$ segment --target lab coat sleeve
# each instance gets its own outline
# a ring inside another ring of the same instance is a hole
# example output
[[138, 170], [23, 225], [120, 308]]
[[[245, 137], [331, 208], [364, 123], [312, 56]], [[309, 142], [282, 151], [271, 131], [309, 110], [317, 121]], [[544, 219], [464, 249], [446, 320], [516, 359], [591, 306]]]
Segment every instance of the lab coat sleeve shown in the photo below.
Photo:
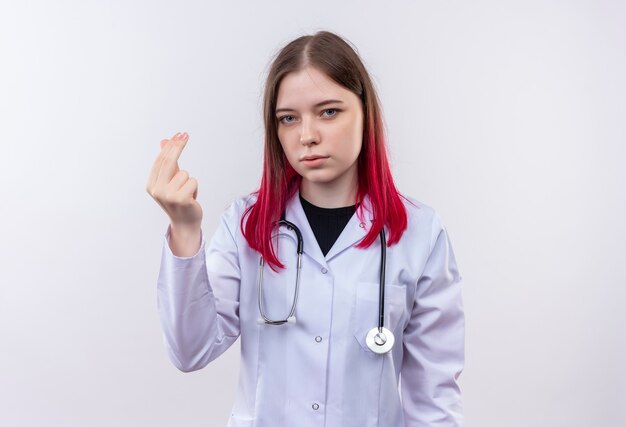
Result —
[[169, 244], [170, 225], [165, 235], [160, 271], [157, 286], [157, 304], [167, 353], [172, 363], [181, 371], [188, 372], [201, 369], [228, 349], [236, 340], [240, 334], [239, 321], [239, 293], [240, 271], [236, 242], [231, 231], [234, 217], [233, 206], [222, 215], [220, 224], [207, 249], [204, 233], [202, 233], [200, 249], [193, 257], [177, 257], [171, 251]]
[[462, 282], [448, 235], [437, 214], [435, 214], [431, 236], [432, 248], [417, 286], [410, 319], [403, 333], [403, 362], [401, 372], [401, 391], [405, 420], [405, 427], [459, 427], [463, 425], [463, 414], [461, 394], [458, 381], [464, 365], [464, 312], [461, 293]]

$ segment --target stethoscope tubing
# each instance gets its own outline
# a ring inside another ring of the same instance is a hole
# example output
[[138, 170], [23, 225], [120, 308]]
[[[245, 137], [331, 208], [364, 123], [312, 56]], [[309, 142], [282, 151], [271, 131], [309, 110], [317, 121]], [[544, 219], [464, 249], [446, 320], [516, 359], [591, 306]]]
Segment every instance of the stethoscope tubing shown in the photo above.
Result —
[[[381, 254], [379, 286], [379, 311], [378, 326], [369, 331], [366, 338], [367, 345], [374, 353], [383, 354], [389, 352], [394, 344], [394, 339], [393, 332], [384, 327], [384, 313], [385, 289], [386, 285], [385, 281], [386, 259], [386, 238], [383, 226], [380, 233]], [[279, 325], [296, 322], [294, 316], [299, 294], [299, 290], [301, 266], [301, 261], [303, 250], [303, 240], [301, 232], [296, 225], [286, 220], [283, 214], [277, 224], [278, 228], [282, 225], [295, 232], [297, 236], [297, 254], [296, 283], [293, 301], [291, 309], [287, 319], [281, 320], [273, 320], [267, 317], [263, 305], [263, 274], [264, 260], [261, 255], [259, 265], [258, 292], [258, 298], [259, 310], [265, 324], [274, 325]]]
[[260, 257], [259, 272], [258, 300], [260, 313], [265, 323], [273, 325], [281, 325], [290, 321], [289, 320], [294, 318], [295, 311], [299, 294], [299, 290], [301, 266], [301, 261], [303, 250], [303, 240], [301, 232], [297, 226], [283, 218], [282, 218], [277, 222], [278, 228], [282, 225], [287, 226], [290, 231], [293, 230], [297, 236], [297, 257], [296, 280], [296, 284], [292, 306], [289, 314], [285, 320], [273, 320], [268, 318], [265, 314], [263, 303], [262, 287], [263, 281], [263, 274], [264, 260], [262, 256]]
[[386, 284], [385, 280], [386, 260], [386, 239], [383, 226], [380, 233], [381, 251], [381, 262], [379, 286], [379, 319], [378, 326], [379, 332], [383, 332], [384, 320], [384, 301]]

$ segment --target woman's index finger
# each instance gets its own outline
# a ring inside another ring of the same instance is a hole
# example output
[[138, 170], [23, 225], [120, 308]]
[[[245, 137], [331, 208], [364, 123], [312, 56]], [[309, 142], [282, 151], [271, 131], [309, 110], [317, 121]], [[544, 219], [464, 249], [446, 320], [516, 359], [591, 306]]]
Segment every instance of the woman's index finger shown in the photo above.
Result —
[[172, 159], [177, 162], [188, 140], [189, 136], [187, 133], [177, 134], [171, 140], [171, 147], [169, 151], [166, 156]]
[[188, 140], [188, 134], [185, 133], [181, 135], [177, 135], [171, 139], [169, 144], [162, 149], [167, 150], [164, 154], [162, 162], [160, 166], [156, 180], [157, 185], [163, 185], [167, 184], [174, 174], [178, 172], [178, 160]]
[[170, 139], [164, 139], [160, 141], [160, 151], [153, 164], [149, 176], [147, 185], [147, 189], [149, 192], [151, 188], [153, 188], [156, 183], [159, 172], [165, 158], [165, 154], [169, 151], [170, 147], [169, 145]]

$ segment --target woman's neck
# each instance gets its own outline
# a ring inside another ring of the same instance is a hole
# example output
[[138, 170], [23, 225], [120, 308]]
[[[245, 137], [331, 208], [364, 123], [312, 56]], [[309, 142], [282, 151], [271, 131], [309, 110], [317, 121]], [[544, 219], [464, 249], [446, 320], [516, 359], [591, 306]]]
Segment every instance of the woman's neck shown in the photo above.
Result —
[[343, 181], [337, 180], [331, 183], [317, 183], [302, 179], [300, 186], [300, 193], [302, 197], [313, 205], [324, 208], [337, 208], [341, 207], [352, 206], [356, 204], [356, 200], [358, 185], [356, 174], [351, 177]]

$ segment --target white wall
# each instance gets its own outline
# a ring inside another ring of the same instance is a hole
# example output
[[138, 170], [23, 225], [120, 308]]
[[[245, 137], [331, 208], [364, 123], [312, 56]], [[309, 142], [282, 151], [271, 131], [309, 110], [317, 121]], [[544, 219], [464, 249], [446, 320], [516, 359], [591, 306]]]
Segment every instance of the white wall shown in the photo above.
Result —
[[438, 209], [449, 231], [465, 284], [467, 362], [462, 381], [468, 427], [586, 427], [626, 425], [626, 347], [625, 198], [626, 122], [626, 4], [619, 1], [318, 1], [314, 2], [258, 1], [102, 2], [98, 1], [3, 2], [0, 8], [0, 225], [0, 426], [221, 426], [228, 420], [238, 374], [238, 344], [204, 370], [189, 375], [177, 371], [166, 359], [156, 307], [156, 281], [167, 217], [144, 189], [160, 140], [182, 130], [191, 135], [180, 165], [199, 180], [205, 233], [213, 234], [220, 212], [235, 198], [256, 188], [260, 175], [262, 147], [261, 98], [263, 78], [272, 55], [287, 41], [322, 28], [337, 32], [355, 43], [375, 80], [384, 105], [395, 175], [401, 190]]

